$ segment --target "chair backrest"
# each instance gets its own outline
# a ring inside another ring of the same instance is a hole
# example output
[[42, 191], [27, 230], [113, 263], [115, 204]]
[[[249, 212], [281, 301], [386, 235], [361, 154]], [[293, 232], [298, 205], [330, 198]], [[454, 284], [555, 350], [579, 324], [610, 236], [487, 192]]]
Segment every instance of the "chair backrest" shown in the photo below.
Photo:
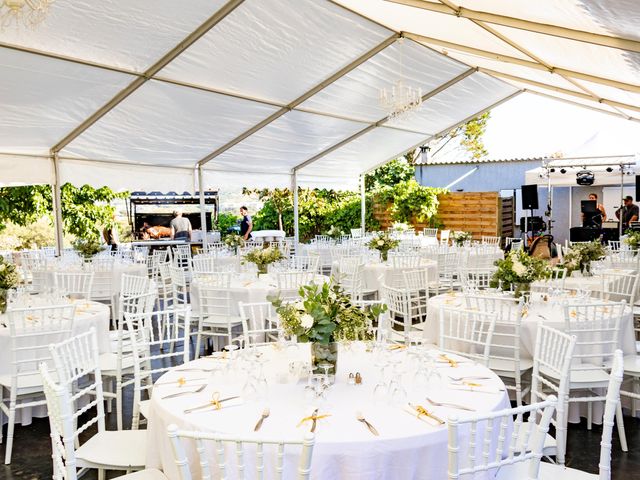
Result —
[[306, 285], [310, 283], [312, 279], [312, 273], [305, 271], [295, 271], [291, 272], [277, 272], [277, 285], [279, 290], [297, 290], [302, 286]]
[[607, 246], [611, 252], [618, 252], [620, 249], [621, 243], [620, 241], [608, 240], [607, 245]]
[[[258, 440], [254, 437], [245, 438], [222, 433], [218, 433], [179, 431], [176, 425], [170, 425], [167, 430], [173, 449], [174, 456], [181, 480], [190, 480], [194, 478], [211, 479], [212, 475], [211, 467], [209, 463], [210, 459], [206, 453], [205, 442], [212, 442], [216, 454], [215, 459], [221, 478], [255, 478], [262, 477], [262, 472], [267, 470], [270, 478], [281, 480], [287, 468], [295, 466], [295, 473], [288, 470], [286, 478], [294, 478], [298, 480], [306, 480], [310, 478], [312, 453], [315, 440], [314, 434], [308, 433], [302, 440], [298, 439], [289, 440], [280, 438]], [[187, 438], [195, 442], [195, 449], [198, 453], [197, 471], [192, 473], [189, 462], [184, 442]], [[289, 446], [301, 451], [297, 464], [285, 465], [285, 458], [293, 460], [293, 453], [289, 452], [285, 456], [285, 450]], [[246, 465], [254, 464], [254, 472], [246, 472]], [[250, 451], [252, 459], [247, 460]], [[265, 462], [265, 457], [269, 458], [269, 462]]]
[[18, 378], [37, 374], [39, 364], [44, 361], [49, 368], [53, 368], [53, 362], [48, 350], [49, 344], [60, 342], [69, 337], [71, 333], [75, 311], [75, 305], [66, 305], [12, 309], [8, 311], [7, 320], [10, 336], [11, 362], [10, 367], [12, 388], [15, 393], [20, 382]]
[[157, 249], [152, 252], [147, 258], [147, 271], [149, 278], [153, 279], [157, 279], [159, 275], [159, 265], [166, 262], [168, 259], [168, 249]]
[[404, 343], [408, 345], [411, 341], [411, 332], [414, 331], [414, 325], [422, 323], [426, 320], [428, 297], [428, 291], [420, 289], [412, 290], [401, 288], [395, 288], [383, 283], [381, 294], [382, 301], [388, 306], [389, 318], [389, 325], [393, 328], [397, 327], [404, 337]]
[[493, 334], [497, 317], [497, 313], [462, 309], [458, 307], [448, 307], [443, 305], [440, 309], [439, 316], [440, 321], [439, 346], [441, 350], [458, 354], [473, 359], [487, 367], [488, 364]]
[[208, 272], [201, 272], [195, 275], [194, 276], [194, 282], [199, 282], [211, 286], [215, 286], [221, 288], [230, 288], [231, 279], [234, 274], [230, 272], [212, 271]]
[[274, 342], [278, 340], [279, 320], [274, 308], [271, 302], [262, 302], [250, 303], [238, 302], [239, 311], [242, 322], [244, 348], [263, 345]]
[[86, 273], [84, 272], [65, 272], [55, 272], [54, 276], [55, 286], [59, 291], [63, 291], [69, 295], [77, 296], [88, 300], [91, 296], [94, 274], [93, 272]]
[[499, 245], [500, 241], [500, 237], [498, 236], [482, 236], [481, 239], [481, 243], [487, 245]]
[[50, 427], [50, 435], [52, 448], [53, 470], [53, 480], [77, 480], [77, 468], [74, 444], [73, 414], [71, 396], [66, 388], [56, 383], [49, 372], [47, 366], [43, 363], [39, 368], [46, 400]]
[[354, 229], [350, 229], [351, 237], [354, 238], [359, 238], [363, 236], [363, 229], [361, 228], [358, 228]]
[[605, 302], [597, 302], [569, 305], [564, 305], [565, 332], [576, 337], [575, 349], [573, 353], [574, 362], [571, 368], [572, 372], [579, 370], [599, 370], [610, 365], [615, 351], [618, 347], [620, 340], [619, 336], [620, 324], [626, 308], [626, 302], [617, 303]]
[[604, 299], [614, 301], [619, 301], [623, 300], [629, 305], [634, 306], [638, 284], [639, 272], [630, 273], [605, 270], [602, 274], [602, 290]]
[[623, 378], [624, 368], [623, 352], [616, 349], [610, 374], [606, 397], [605, 409], [603, 417], [603, 428], [601, 442], [601, 448], [599, 464], [599, 480], [611, 480], [611, 462], [612, 434], [617, 407], [620, 400], [620, 389]]
[[[470, 478], [475, 474], [522, 462], [528, 462], [526, 477], [519, 476], [517, 480], [537, 480], [539, 476], [539, 467], [545, 439], [558, 400], [551, 395], [546, 401], [530, 405], [507, 409], [482, 415], [473, 415], [463, 419], [448, 417], [449, 449], [448, 476], [449, 480], [457, 480], [463, 478]], [[524, 414], [529, 414], [527, 422], [522, 421]], [[528, 448], [518, 448], [526, 444]]]
[[436, 238], [438, 233], [438, 228], [424, 228], [422, 232], [422, 235], [428, 237]]
[[222, 257], [212, 254], [201, 254], [193, 257], [193, 268], [194, 274], [204, 272], [229, 271], [237, 271], [239, 264], [239, 259], [232, 257]]
[[314, 274], [318, 272], [320, 259], [318, 255], [295, 255], [290, 258], [289, 263], [289, 267], [295, 270], [301, 270], [310, 272]]
[[418, 255], [410, 255], [402, 254], [392, 253], [388, 256], [391, 260], [393, 268], [417, 268], [420, 264], [422, 258]]
[[228, 288], [224, 288], [206, 283], [199, 283], [193, 286], [197, 292], [199, 303], [199, 313], [201, 322], [229, 322], [233, 312], [233, 306], [231, 292]]
[[[188, 338], [189, 330], [178, 328], [178, 316], [182, 317], [184, 324], [189, 325], [190, 319], [190, 307], [181, 308], [154, 312], [157, 322], [158, 335], [155, 335], [152, 316], [147, 313], [135, 314], [125, 314], [125, 320], [130, 337], [134, 372], [133, 380], [134, 390], [132, 428], [137, 429], [139, 425], [139, 405], [145, 392], [151, 397], [154, 378], [176, 366], [189, 361], [189, 342]], [[163, 348], [166, 342], [182, 343], [183, 347], [182, 352], [175, 348], [168, 351]], [[131, 381], [123, 383], [128, 385]]]

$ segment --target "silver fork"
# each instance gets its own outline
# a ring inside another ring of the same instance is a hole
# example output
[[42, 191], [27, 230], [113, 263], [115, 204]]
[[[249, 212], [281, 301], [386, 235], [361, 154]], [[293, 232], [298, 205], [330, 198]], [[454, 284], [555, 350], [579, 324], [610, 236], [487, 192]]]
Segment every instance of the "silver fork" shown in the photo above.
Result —
[[467, 376], [455, 377], [448, 375], [447, 375], [452, 381], [456, 382], [460, 382], [464, 380], [487, 380], [492, 379], [492, 377], [480, 376]]
[[167, 395], [163, 397], [161, 397], [161, 399], [165, 399], [174, 398], [185, 395], [196, 394], [201, 392], [205, 389], [206, 385], [207, 384], [202, 384], [198, 389], [190, 391], [185, 391]]
[[457, 404], [451, 403], [441, 402], [437, 402], [433, 400], [428, 397], [426, 397], [427, 402], [434, 406], [447, 407], [458, 409], [462, 410], [475, 412], [476, 410], [472, 408]]

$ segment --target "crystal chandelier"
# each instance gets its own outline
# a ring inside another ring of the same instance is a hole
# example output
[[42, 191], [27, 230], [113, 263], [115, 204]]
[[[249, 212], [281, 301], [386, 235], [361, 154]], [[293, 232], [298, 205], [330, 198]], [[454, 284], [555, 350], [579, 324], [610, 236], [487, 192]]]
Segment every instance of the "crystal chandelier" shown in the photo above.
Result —
[[402, 52], [404, 39], [400, 39], [400, 79], [396, 80], [391, 87], [382, 88], [379, 93], [379, 99], [381, 107], [387, 111], [387, 116], [389, 121], [394, 121], [407, 119], [411, 117], [421, 108], [422, 102], [422, 92], [421, 88], [415, 88], [406, 84], [403, 78], [403, 63]]
[[4, 29], [9, 27], [14, 24], [17, 27], [23, 25], [29, 28], [34, 28], [40, 24], [46, 18], [50, 6], [55, 0], [0, 0], [0, 29]]

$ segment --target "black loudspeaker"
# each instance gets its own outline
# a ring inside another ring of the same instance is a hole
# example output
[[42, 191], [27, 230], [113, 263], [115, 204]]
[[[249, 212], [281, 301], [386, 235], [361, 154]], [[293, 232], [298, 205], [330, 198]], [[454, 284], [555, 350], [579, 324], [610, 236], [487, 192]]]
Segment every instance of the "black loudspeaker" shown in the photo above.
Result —
[[640, 197], [640, 175], [636, 175], [635, 180], [636, 181], [635, 198], [636, 202]]
[[521, 185], [521, 191], [522, 209], [530, 210], [531, 209], [538, 209], [538, 194], [537, 185]]

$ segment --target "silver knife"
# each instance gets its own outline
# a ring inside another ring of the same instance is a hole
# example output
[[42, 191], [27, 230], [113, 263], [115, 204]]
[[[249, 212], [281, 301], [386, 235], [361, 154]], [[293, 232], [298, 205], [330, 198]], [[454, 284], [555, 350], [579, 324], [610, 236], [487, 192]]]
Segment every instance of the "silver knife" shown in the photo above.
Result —
[[[206, 404], [188, 409], [184, 410], [183, 414], [188, 414], [198, 410], [209, 408], [213, 406], [211, 401]], [[240, 398], [240, 396], [231, 396], [233, 397], [228, 397], [217, 401], [220, 403], [238, 398]]]

